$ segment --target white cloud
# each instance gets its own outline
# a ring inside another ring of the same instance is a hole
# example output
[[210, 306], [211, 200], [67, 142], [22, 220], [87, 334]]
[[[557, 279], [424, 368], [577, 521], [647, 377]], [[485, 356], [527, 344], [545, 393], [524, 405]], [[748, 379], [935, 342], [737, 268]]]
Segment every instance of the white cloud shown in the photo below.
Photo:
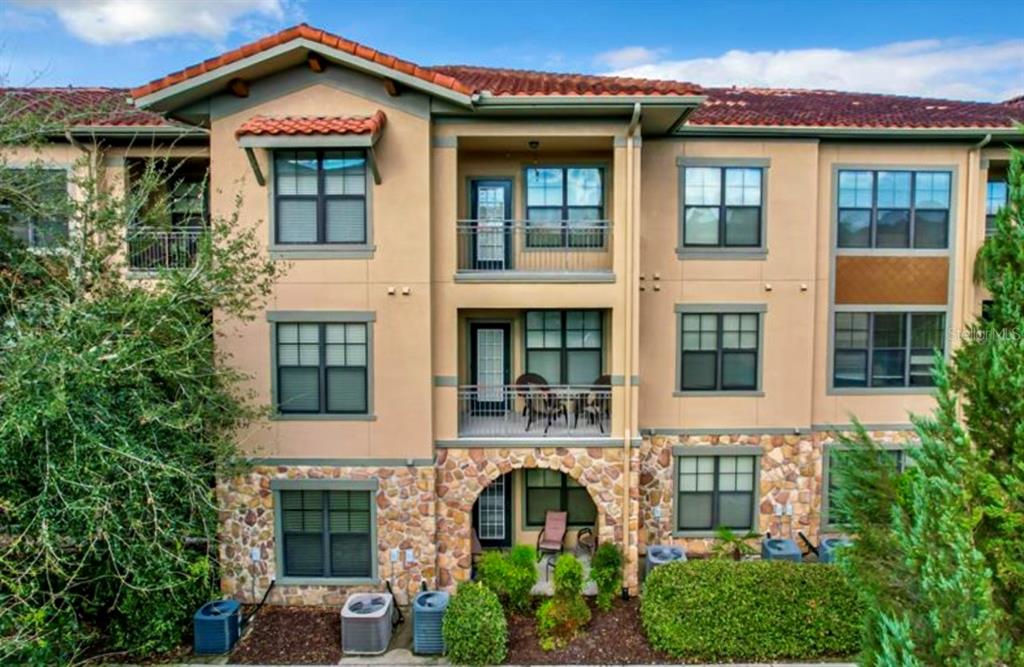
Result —
[[129, 43], [165, 37], [190, 35], [216, 41], [223, 39], [243, 16], [256, 15], [277, 20], [284, 17], [283, 0], [19, 0], [26, 7], [52, 10], [67, 30], [84, 41], [102, 45]]
[[822, 48], [753, 52], [733, 49], [719, 56], [681, 60], [662, 59], [629, 66], [611, 66], [615, 75], [690, 81], [707, 86], [748, 86], [817, 88], [962, 99], [999, 101], [1024, 92], [1024, 40], [1012, 40], [989, 44], [975, 44], [952, 40], [919, 40], [893, 43], [859, 50]]
[[665, 51], [664, 49], [652, 49], [641, 46], [629, 46], [622, 48], [608, 51], [598, 54], [595, 58], [596, 62], [614, 69], [623, 69], [647, 64], [657, 60]]

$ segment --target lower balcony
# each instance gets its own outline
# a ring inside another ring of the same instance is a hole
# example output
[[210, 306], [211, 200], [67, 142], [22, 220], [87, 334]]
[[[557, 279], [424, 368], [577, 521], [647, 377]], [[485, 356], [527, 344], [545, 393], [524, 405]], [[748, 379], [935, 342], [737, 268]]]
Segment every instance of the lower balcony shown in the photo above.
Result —
[[607, 375], [597, 378], [592, 385], [548, 385], [537, 375], [525, 374], [514, 385], [463, 385], [458, 387], [459, 419], [459, 437], [475, 438], [528, 437], [532, 438], [555, 437], [605, 437], [609, 435], [611, 419], [611, 394], [610, 379]]
[[168, 229], [151, 229], [137, 228], [130, 231], [127, 239], [129, 268], [134, 271], [155, 271], [165, 269], [179, 269], [193, 267], [201, 238], [205, 231], [205, 227], [184, 227]]

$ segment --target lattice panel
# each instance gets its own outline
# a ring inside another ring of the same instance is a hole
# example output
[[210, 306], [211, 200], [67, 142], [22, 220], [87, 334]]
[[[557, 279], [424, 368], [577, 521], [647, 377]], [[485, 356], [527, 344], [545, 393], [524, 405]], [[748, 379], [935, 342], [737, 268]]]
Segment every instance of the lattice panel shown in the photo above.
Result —
[[867, 304], [946, 305], [948, 296], [949, 261], [947, 257], [905, 257], [837, 256], [836, 261], [835, 284], [835, 303], [844, 305], [855, 304]]

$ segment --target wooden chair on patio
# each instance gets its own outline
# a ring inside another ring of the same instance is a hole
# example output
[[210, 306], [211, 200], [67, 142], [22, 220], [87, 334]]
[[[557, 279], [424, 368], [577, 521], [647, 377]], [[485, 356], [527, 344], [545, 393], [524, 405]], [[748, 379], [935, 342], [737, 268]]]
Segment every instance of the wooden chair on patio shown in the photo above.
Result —
[[545, 522], [544, 527], [538, 535], [537, 544], [538, 562], [544, 555], [559, 554], [564, 550], [564, 543], [567, 531], [567, 512], [548, 511], [545, 516]]

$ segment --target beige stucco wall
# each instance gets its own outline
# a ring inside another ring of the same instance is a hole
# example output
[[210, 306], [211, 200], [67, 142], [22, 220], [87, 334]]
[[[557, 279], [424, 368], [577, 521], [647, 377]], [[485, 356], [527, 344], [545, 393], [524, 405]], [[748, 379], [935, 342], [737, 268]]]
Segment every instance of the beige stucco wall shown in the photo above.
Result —
[[[218, 193], [212, 202], [213, 215], [228, 216], [234, 212], [234, 192], [241, 193], [240, 223], [253, 228], [261, 242], [269, 242], [269, 197], [267, 188], [257, 184], [234, 133], [240, 124], [253, 115], [369, 115], [382, 108], [388, 117], [386, 129], [375, 148], [383, 183], [372, 186], [372, 235], [376, 250], [371, 259], [293, 259], [275, 288], [267, 309], [285, 311], [369, 311], [374, 312], [372, 382], [374, 420], [365, 421], [276, 421], [253, 433], [244, 444], [247, 451], [262, 457], [323, 458], [427, 458], [431, 456], [430, 336], [425, 335], [431, 318], [430, 263], [430, 191], [429, 124], [425, 117], [333, 86], [317, 84], [254, 105], [213, 121], [211, 132], [211, 189]], [[270, 404], [270, 325], [261, 312], [252, 323], [217, 320], [224, 337], [222, 345], [240, 369], [253, 376], [250, 387], [260, 402]], [[269, 152], [256, 150], [263, 172], [270, 178]]]

